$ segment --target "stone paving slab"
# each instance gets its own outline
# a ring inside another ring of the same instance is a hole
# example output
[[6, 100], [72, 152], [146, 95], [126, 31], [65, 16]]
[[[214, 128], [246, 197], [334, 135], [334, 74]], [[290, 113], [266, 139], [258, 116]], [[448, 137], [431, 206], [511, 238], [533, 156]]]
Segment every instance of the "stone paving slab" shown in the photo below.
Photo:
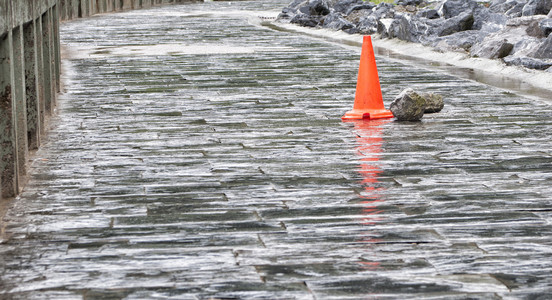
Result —
[[[73, 53], [64, 62], [65, 89], [47, 141], [32, 164], [32, 179], [10, 213], [0, 249], [0, 294], [7, 299], [490, 299], [546, 299], [552, 290], [551, 205], [548, 181], [552, 178], [551, 105], [546, 100], [527, 97], [382, 57], [377, 59], [386, 104], [405, 87], [444, 94], [445, 109], [414, 124], [388, 121], [341, 122], [340, 116], [352, 106], [360, 50], [247, 23], [248, 11], [282, 7], [287, 3], [264, 1], [198, 3], [102, 16], [66, 23], [62, 28], [63, 41]], [[177, 45], [211, 46], [208, 56]]]

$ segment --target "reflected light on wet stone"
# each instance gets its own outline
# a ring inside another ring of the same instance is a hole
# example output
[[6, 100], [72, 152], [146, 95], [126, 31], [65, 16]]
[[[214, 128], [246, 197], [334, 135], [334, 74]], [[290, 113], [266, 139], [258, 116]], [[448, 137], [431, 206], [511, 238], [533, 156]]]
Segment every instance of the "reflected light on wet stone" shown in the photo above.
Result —
[[[356, 151], [360, 158], [360, 165], [358, 171], [362, 176], [361, 184], [364, 192], [360, 195], [362, 207], [362, 218], [361, 223], [369, 228], [384, 220], [380, 215], [382, 211], [378, 206], [383, 200], [380, 193], [382, 188], [378, 186], [378, 177], [382, 172], [379, 164], [381, 149], [384, 141], [382, 137], [383, 125], [392, 121], [388, 119], [378, 119], [376, 120], [360, 120], [354, 121], [354, 129], [357, 136], [357, 144]], [[381, 242], [383, 240], [376, 238], [373, 229], [363, 233], [363, 238], [359, 241], [371, 245]], [[380, 268], [380, 263], [375, 261], [361, 261], [360, 263], [364, 269], [373, 271]]]

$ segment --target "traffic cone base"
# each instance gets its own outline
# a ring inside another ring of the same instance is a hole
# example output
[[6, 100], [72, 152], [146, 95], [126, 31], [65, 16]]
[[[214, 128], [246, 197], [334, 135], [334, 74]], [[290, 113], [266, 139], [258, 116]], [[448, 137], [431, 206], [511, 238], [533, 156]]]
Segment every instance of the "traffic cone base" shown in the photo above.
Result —
[[385, 109], [383, 102], [380, 84], [371, 40], [371, 36], [364, 36], [361, 54], [358, 76], [353, 110], [346, 113], [342, 118], [344, 120], [365, 119], [363, 118], [373, 119], [392, 118], [394, 117], [391, 111]]
[[393, 118], [394, 116], [390, 110], [382, 109], [379, 110], [375, 109], [366, 109], [362, 110], [358, 109], [354, 109], [352, 110], [347, 112], [343, 115], [342, 120], [346, 120], [367, 119], [374, 119]]

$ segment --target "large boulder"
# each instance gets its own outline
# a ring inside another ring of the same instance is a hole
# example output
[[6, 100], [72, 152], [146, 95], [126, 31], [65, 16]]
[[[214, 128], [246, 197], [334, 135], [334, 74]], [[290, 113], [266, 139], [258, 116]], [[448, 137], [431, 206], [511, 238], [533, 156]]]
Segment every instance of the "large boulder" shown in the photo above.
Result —
[[290, 22], [301, 26], [310, 27], [316, 27], [321, 19], [321, 18], [317, 16], [313, 16], [301, 13], [300, 13], [291, 18]]
[[489, 7], [489, 10], [496, 13], [500, 13], [504, 14], [505, 13], [517, 4], [519, 2], [516, 0], [508, 0], [510, 1], [502, 0], [498, 0], [496, 1], [492, 1]]
[[480, 6], [476, 1], [472, 0], [444, 0], [439, 6], [437, 10], [440, 16], [448, 19], [459, 15], [465, 12], [472, 12]]
[[542, 43], [542, 38], [531, 37], [527, 33], [529, 26], [536, 21], [542, 20], [546, 16], [532, 16], [528, 17], [513, 18], [508, 20], [504, 29], [487, 35], [483, 40], [474, 44], [471, 49], [471, 55], [486, 58], [501, 58], [506, 56], [519, 57], [531, 56]]
[[293, 0], [287, 7], [283, 8], [277, 19], [280, 20], [290, 20], [299, 13], [299, 8], [309, 2], [307, 1], [309, 0]]
[[329, 14], [330, 13], [330, 9], [328, 1], [324, 0], [309, 0], [307, 3], [299, 8], [299, 11], [305, 14], [313, 16], [324, 16]]
[[371, 10], [377, 6], [371, 2], [366, 1], [361, 4], [354, 5], [349, 8], [345, 13], [346, 15], [350, 15], [352, 12], [362, 10]]
[[493, 59], [506, 57], [510, 54], [514, 47], [513, 43], [509, 43], [507, 39], [502, 39], [499, 38], [495, 39], [487, 39], [483, 42], [475, 45], [471, 48], [471, 55], [475, 57], [479, 57]]
[[539, 49], [542, 45], [545, 39], [534, 38], [527, 36], [525, 38], [521, 38], [517, 40], [508, 39], [514, 46], [511, 55], [515, 57], [523, 57], [527, 56], [530, 57], [534, 57]]
[[[549, 17], [549, 18], [541, 20], [538, 24], [542, 32], [544, 37], [548, 37], [552, 31], [552, 18]], [[551, 11], [552, 13], [552, 10]]]
[[449, 35], [437, 38], [431, 45], [433, 47], [437, 50], [442, 52], [451, 51], [463, 52], [464, 53], [469, 52], [471, 48], [474, 44], [479, 43], [486, 37], [486, 33], [482, 32], [478, 30], [468, 30], [459, 32]]
[[379, 19], [384, 18], [394, 18], [395, 16], [395, 12], [394, 7], [393, 5], [388, 3], [383, 2], [379, 4], [373, 9], [373, 15], [377, 18]]
[[504, 61], [506, 65], [513, 65], [520, 66], [531, 69], [540, 70], [546, 70], [552, 67], [552, 60], [547, 61], [540, 59], [533, 58], [527, 57], [506, 57], [505, 56]]
[[397, 120], [402, 121], [420, 121], [423, 116], [425, 110], [426, 100], [422, 97], [412, 89], [409, 88], [402, 91], [395, 99], [390, 105], [390, 109], [394, 116]]
[[286, 9], [291, 12], [293, 12], [296, 14], [300, 7], [301, 7], [307, 4], [308, 2], [308, 0], [294, 0], [284, 9]]
[[378, 19], [378, 26], [377, 33], [383, 38], [391, 38], [391, 28], [396, 25], [394, 24], [397, 20], [390, 18], [382, 18]]
[[536, 20], [529, 24], [526, 30], [527, 35], [532, 36], [530, 37], [544, 38], [547, 36], [543, 30], [543, 28], [541, 28], [540, 23], [546, 19], [540, 21]]
[[359, 24], [358, 22], [357, 28], [361, 34], [367, 34], [367, 35], [376, 33], [378, 30], [378, 20], [376, 17], [372, 16], [368, 16], [360, 19]]
[[545, 59], [552, 59], [552, 35], [548, 35], [548, 36], [532, 56], [532, 57], [536, 58]]
[[488, 9], [483, 7], [474, 11], [474, 21], [471, 29], [484, 31], [489, 33], [498, 31], [504, 28], [509, 18], [503, 14], [495, 13]]
[[436, 9], [424, 9], [419, 11], [418, 11], [416, 15], [419, 17], [430, 19], [436, 19], [440, 17]]
[[346, 14], [344, 13], [348, 12], [351, 7], [357, 5], [361, 5], [365, 3], [364, 1], [360, 0], [338, 0], [333, 6], [333, 10], [336, 12]]
[[526, 3], [522, 1], [518, 1], [512, 8], [507, 11], [506, 11], [505, 15], [512, 18], [517, 17], [521, 17], [523, 9]]
[[447, 20], [441, 19], [432, 19], [420, 18], [414, 15], [406, 14], [402, 14], [391, 23], [388, 30], [389, 37], [396, 38], [407, 41], [428, 44], [432, 43], [435, 39], [440, 29]]
[[490, 0], [489, 7], [491, 7], [503, 4], [504, 3], [508, 2], [508, 0], [492, 0], [491, 2]]
[[491, 12], [503, 14], [509, 17], [521, 17], [523, 9], [527, 2], [524, 0], [510, 0], [506, 1], [500, 1], [494, 2], [488, 7]]
[[330, 13], [323, 21], [323, 27], [335, 30], [349, 30], [355, 27], [355, 25], [347, 20], [338, 13]]
[[535, 21], [539, 22], [542, 20], [548, 18], [545, 16], [539, 15], [537, 15], [533, 16], [526, 16], [508, 19], [505, 26], [512, 27], [529, 26]]
[[529, 0], [524, 6], [522, 12], [522, 16], [543, 15], [545, 15], [549, 13], [552, 8], [552, 0]]
[[360, 22], [360, 20], [369, 16], [372, 16], [373, 18], [373, 10], [363, 9], [361, 10], [355, 10], [350, 12], [352, 13], [347, 14], [345, 18], [349, 21], [357, 25], [358, 26]]
[[454, 33], [471, 29], [474, 22], [474, 15], [470, 12], [463, 12], [457, 16], [450, 18], [439, 27], [438, 36], [444, 36], [449, 35]]
[[401, 15], [394, 19], [389, 28], [389, 38], [396, 38], [407, 41], [414, 42], [419, 42], [419, 36], [415, 31], [412, 25], [415, 22], [412, 22], [412, 16], [407, 14], [403, 14], [405, 15]]

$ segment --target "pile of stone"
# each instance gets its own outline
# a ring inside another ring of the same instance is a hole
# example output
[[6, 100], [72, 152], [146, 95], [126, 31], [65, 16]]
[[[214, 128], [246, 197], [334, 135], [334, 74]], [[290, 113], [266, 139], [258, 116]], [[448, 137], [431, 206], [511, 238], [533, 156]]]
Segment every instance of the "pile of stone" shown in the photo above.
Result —
[[517, 65], [532, 69], [552, 71], [552, 0], [494, 0], [490, 2], [480, 3], [473, 0], [443, 0], [439, 2], [426, 2], [426, 0], [396, 0], [394, 4], [384, 3], [376, 4], [361, 0], [294, 0], [288, 7], [284, 8], [278, 18], [279, 22], [289, 22], [303, 26], [327, 28], [351, 33], [368, 34], [378, 34], [383, 38], [396, 38], [429, 46], [443, 52], [458, 51], [466, 53], [472, 56], [493, 59], [501, 59], [508, 65]]

